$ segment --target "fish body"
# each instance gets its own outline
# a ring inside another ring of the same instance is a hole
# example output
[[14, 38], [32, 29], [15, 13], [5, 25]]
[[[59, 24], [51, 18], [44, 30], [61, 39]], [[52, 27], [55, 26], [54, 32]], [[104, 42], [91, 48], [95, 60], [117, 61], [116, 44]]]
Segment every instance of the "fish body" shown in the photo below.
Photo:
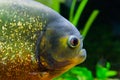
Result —
[[65, 72], [76, 65], [83, 62], [84, 61], [86, 57], [86, 53], [85, 49], [82, 49], [83, 46], [82, 37], [77, 29], [68, 21], [56, 12], [49, 8], [37, 2], [30, 0], [0, 0], [0, 80], [50, 80], [55, 77]]

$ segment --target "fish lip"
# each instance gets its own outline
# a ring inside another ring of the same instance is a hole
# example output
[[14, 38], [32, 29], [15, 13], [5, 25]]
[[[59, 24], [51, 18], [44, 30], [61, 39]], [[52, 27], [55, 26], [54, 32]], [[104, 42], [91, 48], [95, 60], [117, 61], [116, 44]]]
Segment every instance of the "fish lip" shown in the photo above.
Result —
[[80, 43], [81, 41], [79, 52], [78, 56], [82, 59], [83, 59], [82, 62], [85, 61], [85, 60], [87, 56], [86, 51], [83, 47], [83, 43], [82, 40], [83, 42], [83, 37], [81, 35], [80, 39]]
[[78, 55], [79, 59], [80, 57], [81, 63], [85, 61], [87, 56], [86, 51], [86, 50], [82, 48], [82, 50], [81, 48]]

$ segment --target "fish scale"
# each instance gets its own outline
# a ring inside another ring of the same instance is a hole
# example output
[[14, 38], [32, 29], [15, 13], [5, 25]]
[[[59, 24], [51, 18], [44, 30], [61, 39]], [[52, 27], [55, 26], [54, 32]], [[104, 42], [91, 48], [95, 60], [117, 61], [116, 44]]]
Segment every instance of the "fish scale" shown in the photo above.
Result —
[[[37, 42], [34, 42], [31, 44], [32, 41], [36, 41], [37, 38], [37, 34], [31, 34], [41, 30], [42, 30], [43, 22], [41, 22], [39, 16], [35, 17], [33, 16], [32, 18], [24, 9], [24, 13], [18, 13], [21, 11], [17, 10], [18, 11], [12, 10], [2, 9], [0, 12], [0, 16], [2, 16], [3, 18], [0, 17], [1, 22], [0, 23], [1, 24], [5, 24], [1, 26], [2, 29], [0, 31], [1, 32], [0, 37], [0, 47], [1, 45], [0, 52], [0, 65], [4, 65], [2, 64], [8, 65], [5, 67], [1, 67], [4, 68], [0, 70], [0, 74], [5, 75], [0, 77], [1, 80], [2, 78], [7, 80], [8, 79], [3, 77], [8, 76], [12, 79], [10, 76], [17, 76], [16, 78], [19, 77], [19, 76], [16, 75], [20, 75], [20, 71], [22, 74], [25, 69], [27, 71], [26, 74], [27, 75], [27, 72], [31, 70], [35, 68], [30, 68], [33, 67], [25, 64], [29, 64], [35, 59], [34, 57], [34, 53], [35, 43]], [[13, 72], [17, 72], [12, 74], [9, 74]], [[6, 18], [8, 19], [4, 19], [4, 17], [8, 17]], [[23, 65], [25, 67], [20, 67]], [[22, 70], [21, 68], [26, 68]], [[27, 29], [26, 27], [27, 25]], [[14, 79], [14, 77], [12, 78]], [[33, 27], [34, 26], [36, 27]], [[29, 69], [26, 69], [27, 68]], [[25, 77], [24, 78], [25, 80]]]

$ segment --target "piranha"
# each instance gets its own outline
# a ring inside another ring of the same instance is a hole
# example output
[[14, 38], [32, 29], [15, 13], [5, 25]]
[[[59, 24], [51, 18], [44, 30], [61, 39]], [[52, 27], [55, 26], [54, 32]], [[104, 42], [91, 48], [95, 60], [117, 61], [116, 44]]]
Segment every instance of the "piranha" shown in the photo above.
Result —
[[40, 3], [36, 2], [32, 0], [0, 0], [0, 80], [50, 80], [57, 76], [58, 76], [67, 71], [71, 68], [83, 62], [86, 58], [86, 51], [83, 47], [83, 39], [81, 35], [77, 29], [67, 20], [61, 16], [61, 15], [50, 8]]

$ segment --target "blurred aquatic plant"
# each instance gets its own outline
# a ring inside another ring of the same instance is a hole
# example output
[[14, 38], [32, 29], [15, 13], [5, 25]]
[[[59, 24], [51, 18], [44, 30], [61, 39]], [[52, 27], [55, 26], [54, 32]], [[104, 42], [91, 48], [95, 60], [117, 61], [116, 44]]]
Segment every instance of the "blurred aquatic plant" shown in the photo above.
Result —
[[[69, 22], [70, 20], [76, 27], [78, 23], [78, 22], [85, 7], [88, 1], [89, 0], [81, 0], [81, 3], [80, 3], [76, 12], [75, 15], [73, 14], [75, 9], [74, 10], [75, 6], [75, 5], [77, 1], [77, 0], [73, 0], [70, 10]], [[82, 34], [84, 38], [85, 38], [92, 24], [99, 13], [99, 10], [93, 10], [93, 11], [87, 21], [85, 25], [83, 31], [82, 29]]]
[[108, 61], [104, 67], [103, 65], [98, 63], [96, 66], [96, 76], [98, 79], [99, 80], [106, 80], [110, 77], [112, 77], [116, 75], [117, 73], [117, 71], [111, 70], [110, 69], [111, 66], [109, 62]]
[[35, 0], [42, 3], [43, 4], [48, 5], [46, 6], [50, 7], [58, 12], [60, 12], [60, 3], [66, 1], [64, 0]]
[[100, 65], [102, 64], [97, 64], [96, 67], [96, 79], [94, 79], [94, 78], [91, 71], [84, 67], [77, 67], [77, 66], [73, 68], [67, 72], [58, 77], [53, 79], [54, 80], [109, 80], [109, 78], [114, 76], [118, 73], [116, 72], [118, 71], [110, 70], [110, 64], [108, 61], [105, 66]]
[[89, 18], [86, 23], [82, 32], [82, 34], [84, 38], [84, 40], [93, 22], [99, 13], [99, 11], [98, 10], [94, 10], [91, 14]]
[[55, 80], [93, 80], [93, 77], [91, 71], [84, 67], [75, 67], [73, 68], [67, 72], [63, 74], [59, 77], [52, 79]]
[[78, 0], [73, 0], [70, 10], [70, 12], [69, 21], [70, 21], [76, 26], [78, 22], [78, 20], [79, 20], [84, 9], [88, 1], [89, 0], [82, 0], [78, 7], [77, 11], [76, 12], [74, 17], [74, 13], [73, 15], [75, 8], [74, 10], [75, 6], [75, 5], [77, 1]]

